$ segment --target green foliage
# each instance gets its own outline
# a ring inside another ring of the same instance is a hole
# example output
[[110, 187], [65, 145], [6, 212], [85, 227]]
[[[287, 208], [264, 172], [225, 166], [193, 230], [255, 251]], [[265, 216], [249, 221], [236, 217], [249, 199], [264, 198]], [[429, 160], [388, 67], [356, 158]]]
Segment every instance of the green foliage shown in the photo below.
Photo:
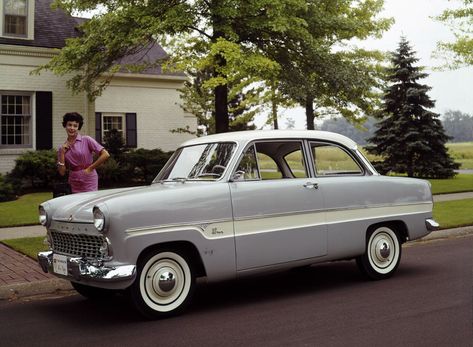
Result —
[[14, 200], [16, 197], [13, 186], [10, 182], [9, 183], [1, 173], [0, 175], [0, 202]]
[[135, 150], [131, 150], [121, 153], [119, 158], [111, 156], [106, 162], [97, 169], [101, 187], [133, 186], [138, 185], [150, 184], [155, 177], [173, 153], [171, 152], [165, 152], [159, 149], [150, 150], [141, 148]]
[[451, 42], [438, 42], [438, 49], [434, 54], [439, 58], [444, 58], [446, 61], [446, 67], [453, 68], [458, 68], [464, 66], [473, 65], [473, 0], [456, 0], [455, 3], [463, 3], [463, 6], [456, 9], [448, 9], [435, 19], [444, 23], [450, 27], [455, 37], [455, 41]]
[[[35, 71], [50, 69], [56, 74], [71, 76], [67, 84], [75, 93], [84, 91], [92, 98], [99, 96], [116, 72], [127, 70], [135, 72], [162, 64], [166, 71], [180, 70], [195, 78], [196, 88], [184, 92], [185, 108], [206, 121], [201, 123], [218, 132], [226, 131], [233, 126], [240, 130], [257, 110], [259, 96], [265, 102], [276, 103], [275, 97], [254, 85], [269, 86], [288, 79], [285, 95], [298, 100], [317, 101], [320, 107], [332, 108], [349, 117], [370, 109], [376, 96], [371, 92], [378, 74], [374, 64], [380, 57], [373, 52], [348, 49], [346, 43], [353, 38], [363, 39], [370, 36], [378, 36], [390, 26], [392, 20], [376, 18], [383, 5], [383, 0], [289, 0], [233, 0], [217, 1], [197, 0], [187, 1], [61, 0], [56, 0], [55, 4], [69, 12], [100, 10], [98, 14], [80, 26], [82, 36], [67, 41], [67, 45], [45, 65]], [[157, 39], [170, 55], [151, 61], [122, 64], [122, 58], [138, 53], [142, 56]], [[296, 70], [299, 65], [301, 70], [295, 79], [290, 67]]]
[[370, 153], [382, 156], [384, 161], [373, 163], [379, 172], [384, 173], [391, 171], [399, 173], [407, 173], [408, 177], [445, 178], [454, 176], [454, 169], [458, 169], [459, 165], [452, 160], [445, 145], [448, 139], [437, 114], [427, 110], [434, 107], [434, 103], [427, 94], [430, 87], [418, 83], [419, 79], [425, 78], [427, 74], [422, 72], [422, 68], [413, 65], [419, 60], [414, 57], [414, 53], [406, 39], [402, 38], [397, 51], [392, 54], [392, 67], [388, 68], [388, 80], [390, 84], [385, 90], [382, 109], [378, 116], [382, 117], [374, 136], [368, 140], [375, 145], [366, 148]]
[[20, 189], [23, 187], [29, 187], [37, 189], [40, 188], [50, 188], [57, 175], [57, 170], [56, 166], [57, 158], [57, 154], [55, 150], [40, 150], [36, 151], [30, 151], [26, 152], [17, 158], [15, 162], [15, 166], [8, 176], [10, 181], [12, 182], [16, 190]]
[[121, 133], [116, 129], [111, 129], [105, 133], [104, 140], [104, 145], [111, 156], [117, 159], [119, 159], [125, 150], [125, 142]]
[[150, 184], [155, 177], [168, 160], [172, 154], [172, 152], [165, 152], [159, 149], [148, 150], [140, 148], [126, 153], [124, 157], [124, 163], [126, 166], [126, 170], [129, 175], [135, 179], [146, 184]]

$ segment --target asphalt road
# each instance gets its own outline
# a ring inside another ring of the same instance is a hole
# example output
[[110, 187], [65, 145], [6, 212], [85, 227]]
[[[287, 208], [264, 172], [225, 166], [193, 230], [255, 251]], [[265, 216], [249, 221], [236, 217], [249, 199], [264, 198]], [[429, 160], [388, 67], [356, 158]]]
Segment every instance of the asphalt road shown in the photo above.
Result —
[[473, 346], [473, 236], [418, 244], [403, 248], [403, 258], [397, 274], [389, 280], [374, 282], [361, 279], [354, 262], [338, 262], [262, 277], [211, 285], [199, 284], [193, 304], [184, 315], [160, 321], [144, 321], [129, 306], [124, 297], [117, 297], [106, 302], [96, 303], [85, 300], [76, 295], [67, 297], [27, 301], [0, 302], [0, 346], [9, 346], [306, 346]]

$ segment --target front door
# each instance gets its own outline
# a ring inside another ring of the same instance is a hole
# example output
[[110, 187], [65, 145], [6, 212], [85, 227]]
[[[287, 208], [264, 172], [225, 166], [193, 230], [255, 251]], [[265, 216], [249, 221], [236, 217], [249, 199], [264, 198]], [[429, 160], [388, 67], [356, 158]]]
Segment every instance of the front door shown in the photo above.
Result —
[[247, 270], [322, 256], [327, 253], [327, 232], [325, 223], [324, 202], [315, 178], [309, 178], [302, 142], [281, 140], [253, 144], [245, 152], [236, 171], [236, 178], [230, 185], [233, 209], [237, 266], [237, 271]]

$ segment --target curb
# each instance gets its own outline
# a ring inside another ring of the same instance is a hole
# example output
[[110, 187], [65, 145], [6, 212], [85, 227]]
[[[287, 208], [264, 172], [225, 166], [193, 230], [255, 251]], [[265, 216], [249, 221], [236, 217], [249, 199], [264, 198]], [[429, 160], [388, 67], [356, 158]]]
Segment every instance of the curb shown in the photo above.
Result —
[[24, 283], [12, 284], [0, 287], [0, 300], [15, 300], [15, 299], [39, 295], [52, 294], [63, 291], [69, 291], [73, 290], [73, 289], [69, 281], [57, 278], [46, 280]]

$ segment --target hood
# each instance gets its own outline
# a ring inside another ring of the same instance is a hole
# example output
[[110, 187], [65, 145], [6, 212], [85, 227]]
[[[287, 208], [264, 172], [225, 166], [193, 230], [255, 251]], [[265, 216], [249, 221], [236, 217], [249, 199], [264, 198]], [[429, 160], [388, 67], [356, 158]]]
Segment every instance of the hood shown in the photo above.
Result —
[[93, 222], [92, 208], [98, 204], [106, 202], [114, 197], [121, 196], [125, 194], [133, 194], [134, 191], [139, 191], [151, 188], [148, 186], [143, 187], [136, 187], [104, 190], [91, 192], [73, 194], [60, 197], [49, 200], [41, 204], [46, 210], [53, 220], [65, 221], [83, 223], [88, 223]]
[[158, 203], [163, 208], [176, 199], [181, 200], [188, 200], [200, 195], [195, 191], [207, 190], [208, 185], [220, 185], [215, 182], [170, 182], [162, 184], [155, 184], [148, 186], [104, 190], [100, 191], [73, 194], [53, 199], [41, 204], [46, 210], [49, 216], [54, 220], [81, 223], [93, 223], [93, 211], [94, 206], [99, 206], [103, 210], [107, 210], [111, 208], [115, 214], [124, 215], [133, 212], [146, 210], [149, 205], [156, 207]]

